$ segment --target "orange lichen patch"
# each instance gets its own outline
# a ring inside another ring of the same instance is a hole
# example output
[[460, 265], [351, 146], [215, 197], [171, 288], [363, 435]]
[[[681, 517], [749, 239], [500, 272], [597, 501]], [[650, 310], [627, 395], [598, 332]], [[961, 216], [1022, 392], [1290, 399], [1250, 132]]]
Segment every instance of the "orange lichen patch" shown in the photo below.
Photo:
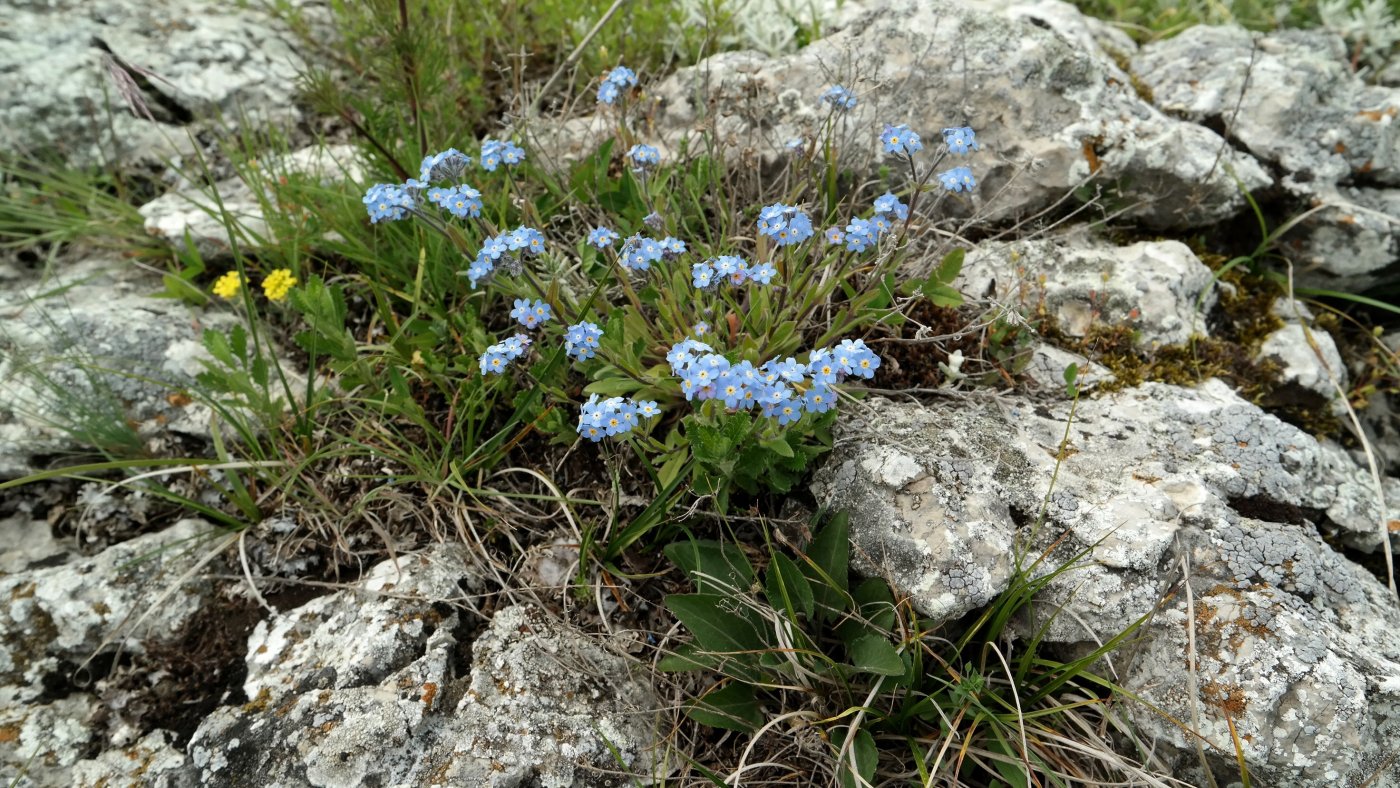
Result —
[[0, 726], [0, 743], [12, 743], [18, 741], [21, 730], [20, 724], [16, 723], [12, 723], [6, 725]]
[[263, 687], [255, 698], [241, 707], [241, 711], [245, 713], [258, 713], [265, 710], [270, 700], [271, 693], [269, 687]]
[[1345, 153], [1347, 149], [1345, 144], [1339, 141], [1334, 145], [1334, 151], [1339, 154]]
[[1354, 225], [1357, 221], [1354, 215], [1343, 215], [1337, 218], [1338, 223], [1346, 225]]
[[1197, 626], [1203, 628], [1210, 626], [1214, 620], [1217, 611], [1214, 607], [1203, 601], [1196, 604], [1195, 617]]
[[1242, 717], [1246, 713], [1248, 706], [1244, 691], [1239, 685], [1222, 683], [1211, 681], [1202, 687], [1201, 694], [1206, 701], [1231, 717], [1236, 718]]
[[1400, 533], [1400, 520], [1390, 520], [1387, 525], [1388, 529], [1391, 533]]
[[1380, 122], [1386, 118], [1394, 118], [1400, 110], [1395, 107], [1388, 107], [1383, 110], [1364, 110], [1358, 111], [1357, 115], [1365, 118], [1374, 122]]
[[438, 684], [429, 682], [424, 684], [421, 700], [425, 706], [431, 706], [434, 700], [438, 690]]
[[1086, 160], [1089, 164], [1091, 174], [1097, 174], [1102, 166], [1102, 161], [1098, 156], [1095, 149], [1095, 144], [1093, 140], [1086, 139], [1082, 144], [1082, 152]]
[[189, 395], [183, 392], [172, 392], [166, 396], [166, 401], [172, 406], [182, 408], [190, 405], [193, 401]]

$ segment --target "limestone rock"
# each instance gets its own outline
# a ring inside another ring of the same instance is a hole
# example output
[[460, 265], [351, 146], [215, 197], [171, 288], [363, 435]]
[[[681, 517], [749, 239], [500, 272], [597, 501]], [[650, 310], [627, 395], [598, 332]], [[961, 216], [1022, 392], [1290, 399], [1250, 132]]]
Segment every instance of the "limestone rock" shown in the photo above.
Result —
[[1280, 377], [1284, 382], [1299, 386], [1315, 393], [1330, 404], [1332, 412], [1340, 418], [1346, 414], [1346, 405], [1338, 394], [1337, 385], [1345, 392], [1348, 386], [1347, 369], [1334, 340], [1328, 332], [1312, 327], [1313, 316], [1305, 305], [1280, 297], [1271, 311], [1284, 321], [1284, 325], [1263, 339], [1257, 356], [1277, 361], [1281, 366]]
[[444, 546], [376, 565], [356, 588], [320, 597], [291, 611], [259, 622], [249, 640], [248, 675], [243, 688], [248, 697], [275, 701], [313, 685], [323, 689], [357, 687], [377, 683], [415, 659], [424, 650], [425, 644], [447, 619], [456, 620], [448, 606], [465, 592], [459, 581], [474, 586], [478, 583], [467, 572], [467, 559], [462, 548]]
[[[136, 4], [114, 0], [22, 0], [9, 4], [5, 19], [0, 22], [0, 72], [7, 75], [7, 99], [0, 111], [0, 150], [16, 153], [58, 150], [73, 166], [90, 166], [107, 160], [119, 163], [156, 162], [189, 148], [188, 126], [217, 119], [229, 124], [245, 119], [254, 124], [287, 123], [301, 116], [296, 104], [297, 74], [306, 65], [294, 36], [259, 9], [204, 0], [156, 0]], [[150, 77], [128, 68], [154, 121], [129, 111], [109, 70], [108, 51], [119, 61], [155, 74]]]
[[1141, 48], [1131, 66], [1150, 88], [1156, 106], [1169, 114], [1195, 122], [1221, 123], [1232, 141], [1282, 173], [1278, 185], [1297, 199], [1296, 214], [1320, 205], [1336, 206], [1314, 213], [1287, 238], [1296, 240], [1299, 277], [1305, 283], [1357, 289], [1394, 277], [1386, 271], [1400, 256], [1400, 131], [1394, 119], [1400, 110], [1400, 88], [1369, 85], [1349, 69], [1349, 53], [1340, 36], [1322, 30], [1287, 30], [1259, 36], [1238, 27], [1196, 27]]
[[1201, 520], [1183, 541], [1189, 544], [1192, 596], [1179, 591], [1145, 631], [1147, 639], [1126, 666], [1125, 687], [1161, 712], [1133, 704], [1131, 714], [1141, 730], [1177, 747], [1183, 768], [1195, 769], [1194, 743], [1162, 714], [1195, 726], [1222, 774], [1235, 774], [1232, 725], [1255, 780], [1264, 784], [1324, 788], [1379, 778], [1368, 785], [1394, 787], [1397, 774], [1387, 763], [1400, 730], [1400, 613], [1386, 589], [1360, 567], [1339, 556], [1309, 528], [1227, 515], [1213, 523]]
[[169, 732], [153, 731], [128, 748], [101, 752], [96, 758], [80, 761], [72, 767], [72, 780], [75, 785], [125, 787], [148, 786], [152, 788], [194, 788], [197, 784], [193, 768], [187, 756], [171, 744]]
[[[189, 749], [204, 784], [251, 780], [263, 785], [447, 784], [502, 788], [531, 785], [553, 788], [612, 785], [632, 768], [645, 775], [656, 739], [652, 716], [661, 703], [650, 686], [622, 655], [529, 607], [516, 606], [497, 611], [488, 629], [473, 643], [470, 676], [456, 676], [459, 626], [454, 612], [417, 642], [420, 655], [405, 663], [398, 653], [381, 664], [403, 666], [380, 679], [381, 671], [355, 671], [360, 683], [340, 680], [341, 672], [323, 682], [308, 682], [276, 701], [266, 690], [246, 706], [221, 708], [203, 722]], [[419, 587], [411, 575], [425, 568], [407, 559], [403, 587]], [[255, 636], [250, 661], [258, 657]], [[446, 577], [431, 567], [428, 575]]]
[[[660, 104], [653, 118], [654, 137], [643, 140], [671, 153], [703, 128], [713, 128], [722, 154], [734, 164], [750, 168], [788, 156], [787, 141], [817, 136], [829, 113], [817, 100], [831, 84], [844, 84], [859, 96], [859, 106], [834, 121], [845, 165], [871, 172], [884, 159], [877, 136], [884, 123], [907, 123], [933, 147], [943, 127], [971, 124], [986, 149], [969, 160], [980, 185], [974, 197], [979, 216], [993, 222], [1028, 216], [1055, 203], [1095, 174], [1102, 183], [1116, 183], [1128, 208], [1124, 216], [1152, 227], [1187, 227], [1213, 223], [1233, 215], [1245, 205], [1236, 177], [1250, 190], [1270, 185], [1271, 179], [1258, 163], [1203, 126], [1168, 117], [1142, 99], [1112, 57], [1088, 42], [1097, 39], [1089, 22], [1073, 23], [1077, 13], [1064, 4], [1047, 2], [1025, 5], [886, 0], [861, 6], [865, 11], [843, 14], [839, 28], [793, 55], [772, 58], [753, 52], [726, 52], [677, 72], [645, 91]], [[591, 154], [614, 126], [607, 111], [539, 130], [535, 148], [566, 159]]]
[[1174, 241], [1142, 242], [1123, 247], [1100, 241], [1066, 238], [1004, 243], [981, 243], [968, 252], [956, 287], [963, 292], [1008, 303], [1034, 305], [1043, 294], [1046, 311], [1056, 318], [1060, 329], [1070, 336], [1084, 336], [1093, 325], [1108, 326], [1132, 325], [1144, 345], [1185, 343], [1193, 334], [1208, 334], [1204, 317], [1215, 301], [1212, 273], [1184, 244]]
[[18, 514], [0, 520], [0, 576], [22, 572], [32, 567], [51, 565], [62, 561], [72, 546], [54, 538], [49, 522], [34, 519], [26, 514]]
[[94, 699], [89, 695], [77, 693], [50, 702], [27, 705], [12, 705], [0, 703], [0, 781], [15, 788], [39, 788], [45, 786], [72, 785], [70, 770], [82, 759], [92, 743], [94, 735], [88, 721], [95, 708]]
[[[1250, 737], [1245, 755], [1270, 784], [1320, 786], [1360, 779], [1381, 763], [1400, 728], [1400, 614], [1381, 582], [1324, 542], [1320, 535], [1369, 551], [1384, 548], [1369, 477], [1341, 447], [1315, 439], [1240, 399], [1225, 383], [1212, 379], [1194, 390], [1154, 383], [1079, 401], [1064, 452], [1060, 452], [1070, 403], [1014, 396], [949, 398], [922, 405], [872, 399], [838, 423], [835, 449], [811, 486], [818, 503], [850, 512], [854, 568], [886, 579], [924, 614], [943, 621], [980, 608], [1006, 588], [1019, 561], [1024, 568], [1056, 542], [1036, 574], [1069, 566], [1039, 594], [1023, 633], [1042, 632], [1049, 643], [1103, 642], [1140, 622], [1148, 645], [1111, 657], [1126, 686], [1176, 718], [1189, 721], [1195, 703], [1214, 758], [1226, 763], [1233, 753], [1226, 717]], [[1148, 734], [1180, 747], [1183, 769], [1191, 765], [1195, 750], [1172, 722], [1140, 709], [1138, 724]], [[1188, 619], [1197, 623], [1198, 687], [1190, 689], [1182, 658]], [[1386, 479], [1386, 521], [1397, 518], [1400, 484]], [[1197, 607], [1187, 610], [1179, 568], [1186, 558]]]
[[[217, 199], [205, 190], [190, 187], [158, 197], [140, 208], [148, 234], [166, 239], [177, 248], [184, 248], [187, 236], [204, 257], [212, 257], [228, 252], [231, 244], [228, 228], [220, 209], [227, 214], [228, 223], [237, 227], [237, 241], [245, 250], [259, 247], [269, 231], [263, 209], [263, 201], [274, 197], [267, 194], [259, 195], [243, 178], [235, 177], [217, 182], [211, 188], [217, 192]], [[363, 178], [363, 167], [352, 145], [309, 147], [267, 162], [265, 167], [268, 178], [305, 178], [323, 183], [357, 182]]]
[[200, 576], [183, 577], [206, 555], [198, 540], [214, 531], [206, 522], [185, 519], [164, 531], [139, 537], [109, 548], [92, 557], [49, 568], [34, 569], [0, 577], [0, 597], [9, 601], [0, 614], [0, 702], [31, 702], [43, 693], [46, 681], [66, 681], [65, 672], [74, 670], [92, 656], [117, 650], [141, 651], [143, 641], [170, 637], [213, 597], [212, 585]]
[[[0, 478], [22, 476], [35, 470], [33, 460], [44, 455], [97, 448], [115, 453], [157, 449], [174, 434], [208, 438], [211, 423], [209, 407], [184, 395], [211, 358], [201, 341], [204, 329], [229, 330], [240, 321], [233, 313], [194, 308], [177, 300], [151, 297], [160, 283], [117, 260], [97, 256], [66, 267], [47, 281], [28, 281], [0, 290]], [[300, 375], [283, 361], [284, 371], [294, 379]]]

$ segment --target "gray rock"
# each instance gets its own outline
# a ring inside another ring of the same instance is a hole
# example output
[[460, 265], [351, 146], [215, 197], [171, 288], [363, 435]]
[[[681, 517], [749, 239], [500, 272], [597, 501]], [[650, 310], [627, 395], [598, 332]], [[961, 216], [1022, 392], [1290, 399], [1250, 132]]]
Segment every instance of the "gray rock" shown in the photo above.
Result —
[[[10, 4], [0, 28], [0, 72], [7, 75], [7, 99], [0, 111], [0, 150], [13, 153], [58, 150], [75, 166], [90, 166], [107, 160], [122, 163], [156, 162], [189, 149], [190, 124], [215, 120], [230, 125], [245, 119], [253, 125], [289, 123], [299, 117], [296, 101], [297, 73], [306, 65], [294, 36], [256, 8], [197, 0], [157, 0], [136, 4], [114, 0], [24, 0]], [[122, 61], [157, 74], [158, 78], [134, 74], [154, 121], [134, 115], [126, 106], [104, 61], [104, 46]]]
[[1349, 53], [1340, 36], [1324, 31], [1287, 30], [1261, 36], [1237, 27], [1200, 27], [1143, 47], [1131, 63], [1139, 78], [1149, 85], [1156, 105], [1170, 114], [1196, 122], [1222, 123], [1232, 141], [1282, 172], [1278, 185], [1298, 199], [1296, 214], [1317, 205], [1335, 205], [1314, 214], [1289, 237], [1301, 240], [1299, 277], [1303, 282], [1357, 288], [1380, 282], [1400, 251], [1400, 132], [1394, 120], [1400, 101], [1400, 88], [1369, 85], [1349, 69]]
[[[497, 612], [487, 630], [473, 644], [470, 677], [457, 677], [456, 613], [439, 625], [420, 644], [421, 655], [379, 681], [371, 678], [377, 671], [358, 671], [368, 684], [307, 686], [275, 702], [266, 691], [245, 707], [220, 709], [204, 721], [189, 747], [204, 784], [250, 781], [269, 786], [412, 785], [437, 784], [503, 787], [533, 785], [555, 788], [612, 785], [635, 768], [646, 774], [646, 759], [657, 742], [653, 716], [661, 702], [624, 656], [531, 608], [516, 605]], [[386, 667], [403, 661], [397, 654], [382, 663]]]
[[49, 522], [34, 519], [27, 514], [20, 514], [0, 520], [0, 576], [22, 572], [36, 564], [47, 565], [58, 562], [72, 549], [73, 545], [54, 538]]
[[[1192, 720], [1182, 655], [1185, 609], [1176, 566], [1189, 555], [1200, 626], [1202, 602], [1222, 611], [1210, 632], [1198, 631], [1199, 714], [1214, 758], [1229, 759], [1233, 753], [1225, 716], [1251, 737], [1246, 756], [1268, 784], [1320, 786], [1363, 776], [1379, 763], [1400, 726], [1400, 616], [1384, 585], [1320, 540], [1318, 528], [1365, 550], [1383, 547], [1367, 474], [1338, 446], [1320, 442], [1240, 399], [1225, 383], [1212, 379], [1194, 390], [1155, 383], [1079, 401], [1062, 463], [1055, 469], [1070, 403], [1014, 396], [949, 398], [918, 406], [871, 398], [839, 422], [833, 455], [811, 485], [818, 504], [850, 512], [854, 568], [885, 578], [923, 614], [942, 621], [978, 609], [1007, 587], [1015, 569], [1047, 554], [1036, 575], [1069, 566], [1042, 591], [1020, 630], [1059, 643], [1104, 642], [1142, 620], [1147, 646], [1111, 657], [1124, 685], [1182, 722]], [[1150, 736], [1175, 744], [1189, 768], [1195, 751], [1173, 722], [1140, 709], [1138, 724]], [[1400, 486], [1387, 479], [1388, 519], [1395, 518]]]
[[1109, 326], [1130, 325], [1137, 330], [1143, 345], [1184, 343], [1194, 334], [1207, 335], [1204, 316], [1215, 303], [1212, 273], [1184, 244], [1175, 241], [1141, 242], [1123, 248], [1103, 241], [1069, 238], [979, 244], [968, 252], [956, 287], [963, 292], [1007, 303], [1038, 303], [1043, 294], [1046, 311], [1055, 317], [1061, 330], [1071, 336], [1084, 336], [1093, 325]]
[[[1270, 185], [1271, 179], [1251, 156], [1234, 151], [1221, 137], [1201, 126], [1168, 117], [1142, 99], [1110, 56], [1085, 42], [1096, 38], [1089, 22], [1071, 23], [1078, 13], [1063, 4], [1010, 5], [889, 0], [868, 3], [865, 13], [843, 14], [844, 23], [835, 31], [791, 56], [772, 58], [753, 52], [726, 52], [679, 71], [646, 91], [659, 102], [647, 141], [674, 152], [700, 128], [713, 127], [723, 157], [746, 168], [789, 155], [785, 146], [790, 139], [817, 136], [828, 114], [817, 102], [821, 91], [842, 82], [859, 94], [860, 106], [836, 122], [843, 164], [870, 172], [884, 159], [877, 136], [884, 123], [906, 123], [930, 145], [923, 161], [930, 161], [942, 127], [966, 124], [975, 128], [986, 149], [969, 160], [980, 185], [974, 198], [979, 215], [992, 222], [1027, 216], [1050, 206], [1087, 180], [1095, 166], [1101, 182], [1116, 184], [1127, 207], [1126, 217], [1157, 228], [1209, 224], [1231, 216], [1245, 205], [1235, 177], [1251, 190]], [[610, 111], [539, 129], [535, 149], [567, 159], [590, 154], [616, 125]]]
[[[217, 199], [206, 190], [191, 187], [164, 195], [139, 208], [149, 234], [166, 239], [177, 248], [185, 247], [186, 234], [203, 256], [211, 257], [228, 252], [230, 247], [229, 231], [219, 207], [227, 214], [229, 224], [238, 227], [236, 240], [243, 249], [254, 249], [262, 245], [269, 231], [263, 210], [264, 200], [273, 199], [271, 194], [259, 194], [243, 178], [233, 177], [216, 183], [211, 188], [217, 192]], [[361, 181], [364, 169], [352, 145], [309, 147], [265, 162], [265, 176], [273, 180], [280, 178], [302, 178], [327, 183]]]
[[200, 576], [185, 577], [212, 548], [200, 539], [215, 532], [209, 524], [189, 518], [159, 533], [145, 535], [109, 548], [92, 557], [49, 568], [30, 570], [0, 577], [0, 597], [9, 601], [0, 614], [0, 704], [33, 701], [43, 693], [46, 679], [66, 680], [64, 673], [84, 664], [90, 657], [119, 650], [141, 653], [145, 642], [169, 639], [214, 596], [212, 584]]
[[[228, 330], [240, 320], [230, 312], [196, 309], [176, 300], [148, 296], [159, 288], [158, 282], [116, 259], [94, 258], [69, 266], [51, 280], [26, 282], [0, 291], [0, 478], [22, 476], [35, 470], [33, 460], [44, 455], [97, 448], [115, 453], [160, 450], [172, 435], [209, 437], [211, 408], [184, 395], [211, 358], [201, 342], [204, 329]], [[300, 376], [283, 361], [284, 370], [293, 380]]]
[[83, 757], [92, 744], [94, 736], [89, 720], [96, 707], [94, 699], [86, 694], [73, 694], [47, 703], [24, 705], [0, 704], [0, 781], [13, 788], [32, 788], [73, 785], [71, 770]]
[[[888, 576], [927, 615], [941, 619], [959, 615], [986, 603], [1005, 587], [1014, 567], [1012, 547], [1030, 528], [1044, 505], [1046, 521], [1037, 536], [1068, 534], [1061, 551], [1066, 557], [1085, 552], [1088, 564], [1050, 587], [1047, 600], [1065, 602], [1076, 593], [1077, 620], [1056, 619], [1049, 639], [1072, 642], [1085, 637], [1084, 625], [1096, 636], [1111, 637], [1153, 607], [1164, 584], [1158, 568], [1186, 515], [1267, 510], [1300, 521], [1311, 520], [1357, 548], [1373, 551], [1382, 547], [1370, 478], [1339, 445], [1321, 442], [1240, 399], [1225, 383], [1213, 379], [1194, 390], [1153, 383], [1079, 402], [1068, 457], [1059, 469], [1053, 496], [1046, 498], [1068, 412], [1068, 402], [1041, 403], [1021, 397], [940, 401], [922, 407], [868, 399], [868, 408], [842, 420], [833, 456], [811, 485], [819, 503], [852, 511], [852, 539], [859, 567]], [[1400, 485], [1387, 481], [1388, 518], [1397, 513]]]
[[1204, 738], [1209, 753], [1225, 774], [1237, 774], [1231, 726], [1257, 783], [1315, 788], [1356, 784], [1376, 775], [1369, 785], [1394, 787], [1397, 774], [1387, 763], [1400, 730], [1400, 614], [1385, 588], [1364, 570], [1339, 556], [1309, 528], [1239, 518], [1199, 523], [1182, 540], [1190, 546], [1192, 605], [1180, 590], [1143, 632], [1147, 638], [1125, 669], [1124, 687], [1157, 709], [1130, 703], [1131, 715], [1141, 731], [1179, 749], [1183, 766], [1194, 767], [1195, 741], [1163, 715], [1185, 723]]
[[134, 744], [123, 749], [106, 751], [91, 759], [80, 761], [73, 766], [71, 774], [72, 784], [84, 786], [110, 786], [114, 788], [193, 788], [198, 785], [193, 767], [186, 755], [172, 745], [169, 732], [156, 730], [150, 733]]
[[1338, 394], [1337, 385], [1344, 391], [1348, 390], [1348, 376], [1346, 367], [1334, 340], [1328, 332], [1312, 327], [1313, 315], [1302, 303], [1280, 297], [1271, 311], [1284, 321], [1284, 325], [1263, 339], [1257, 357], [1271, 359], [1280, 364], [1280, 377], [1285, 382], [1294, 384], [1314, 392], [1330, 403], [1331, 411], [1339, 417], [1346, 414], [1346, 403]]
[[1110, 370], [1079, 355], [1042, 342], [1033, 349], [1029, 361], [1019, 374], [1030, 382], [1035, 389], [1050, 392], [1060, 392], [1066, 389], [1064, 374], [1071, 365], [1075, 365], [1077, 370], [1076, 384], [1082, 391], [1117, 380]]
[[468, 572], [465, 548], [443, 546], [376, 565], [356, 588], [320, 597], [289, 612], [259, 622], [250, 638], [244, 689], [248, 697], [277, 701], [289, 694], [315, 689], [359, 687], [379, 682], [420, 656], [427, 641], [449, 618], [456, 622], [455, 614], [441, 612], [452, 602], [459, 602], [465, 590], [458, 582], [479, 585]]

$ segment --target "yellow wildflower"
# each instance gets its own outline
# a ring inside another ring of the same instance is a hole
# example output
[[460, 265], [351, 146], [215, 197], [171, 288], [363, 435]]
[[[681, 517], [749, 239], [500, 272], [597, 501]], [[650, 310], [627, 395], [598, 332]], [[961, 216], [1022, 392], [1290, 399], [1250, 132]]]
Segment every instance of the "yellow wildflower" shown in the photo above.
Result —
[[241, 274], [237, 271], [229, 271], [217, 279], [212, 288], [212, 291], [215, 295], [224, 299], [231, 299], [236, 296], [245, 280]]
[[262, 286], [267, 299], [274, 301], [280, 301], [285, 299], [288, 293], [298, 282], [288, 269], [276, 269], [269, 274], [263, 282]]

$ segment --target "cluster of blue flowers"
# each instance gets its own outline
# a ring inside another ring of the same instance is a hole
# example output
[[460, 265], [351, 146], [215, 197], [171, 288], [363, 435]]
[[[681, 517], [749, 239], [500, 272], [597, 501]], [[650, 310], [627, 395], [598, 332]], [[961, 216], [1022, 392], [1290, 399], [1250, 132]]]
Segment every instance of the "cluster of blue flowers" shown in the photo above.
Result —
[[606, 76], [598, 91], [597, 97], [598, 103], [612, 105], [623, 91], [637, 84], [637, 75], [630, 69], [623, 66], [617, 66]]
[[786, 246], [803, 242], [814, 234], [813, 226], [809, 217], [795, 207], [779, 203], [764, 207], [760, 213], [757, 223], [757, 227], [760, 233], [775, 241], [778, 246]]
[[524, 354], [532, 342], [526, 334], [517, 334], [500, 343], [491, 345], [479, 360], [479, 366], [482, 374], [502, 374], [510, 363]]
[[810, 352], [808, 364], [801, 364], [793, 358], [782, 359], [774, 358], [757, 367], [747, 360], [732, 363], [708, 344], [688, 337], [672, 347], [666, 357], [673, 373], [681, 379], [681, 390], [688, 401], [712, 399], [722, 401], [727, 409], [736, 410], [759, 406], [763, 416], [776, 418], [782, 426], [795, 421], [804, 413], [823, 413], [835, 407], [836, 396], [831, 387], [850, 375], [871, 379], [882, 360], [860, 340], [843, 340], [835, 350], [824, 348]]
[[660, 154], [657, 148], [644, 144], [635, 144], [628, 152], [628, 158], [632, 161], [635, 171], [642, 172], [660, 164]]
[[411, 210], [416, 209], [417, 203], [409, 188], [398, 184], [375, 184], [368, 189], [362, 201], [366, 206], [371, 222], [376, 223], [385, 220], [393, 221], [405, 218]]
[[620, 238], [619, 234], [607, 227], [598, 226], [589, 233], [587, 243], [599, 249], [608, 248]]
[[627, 271], [647, 271], [653, 262], [674, 259], [685, 252], [687, 247], [683, 241], [669, 236], [660, 240], [634, 234], [626, 240], [618, 254], [618, 262]]
[[[467, 184], [460, 182], [472, 163], [472, 158], [452, 147], [444, 151], [427, 156], [421, 161], [419, 177], [409, 179], [402, 184], [376, 184], [369, 187], [362, 200], [372, 223], [401, 220], [418, 210], [424, 198], [459, 218], [478, 217], [482, 209], [481, 192]], [[488, 138], [482, 144], [480, 164], [484, 170], [493, 171], [503, 162], [512, 165], [524, 160], [525, 151], [512, 143]], [[452, 185], [435, 187], [429, 185], [441, 181], [458, 181]]]
[[549, 321], [552, 316], [552, 309], [550, 305], [540, 300], [516, 299], [509, 315], [526, 328], [533, 329]]
[[595, 323], [585, 321], [568, 327], [565, 335], [566, 353], [580, 361], [586, 360], [594, 357], [604, 333]]
[[502, 162], [509, 166], [517, 165], [525, 159], [525, 151], [509, 141], [488, 138], [482, 141], [481, 152], [481, 167], [488, 171], [495, 171]]
[[486, 241], [466, 273], [474, 290], [480, 280], [490, 275], [498, 264], [514, 269], [519, 267], [517, 255], [526, 253], [537, 255], [544, 250], [545, 237], [537, 229], [521, 226], [512, 231], [498, 235]]
[[454, 148], [450, 148], [439, 153], [427, 156], [422, 160], [420, 168], [420, 180], [426, 183], [442, 180], [452, 180], [460, 178], [470, 166], [472, 162], [470, 157]]
[[639, 418], [649, 418], [660, 414], [660, 409], [655, 401], [638, 401], [616, 397], [600, 400], [598, 394], [593, 394], [587, 402], [582, 406], [577, 430], [580, 435], [598, 443], [605, 436], [616, 436], [629, 432], [638, 425]]
[[762, 285], [769, 285], [777, 273], [776, 268], [770, 263], [765, 262], [751, 267], [746, 260], [741, 257], [732, 255], [722, 255], [703, 262], [693, 264], [691, 270], [693, 286], [699, 289], [706, 289], [721, 280], [727, 279], [732, 286], [740, 286], [748, 282], [755, 282]]
[[855, 218], [843, 229], [836, 227], [828, 228], [823, 234], [829, 244], [845, 244], [848, 251], [860, 253], [876, 245], [880, 237], [892, 227], [894, 221], [907, 219], [909, 208], [894, 194], [887, 192], [874, 201], [874, 214], [869, 218]]
[[[943, 128], [944, 140], [950, 154], [959, 155], [967, 155], [973, 151], [980, 150], [980, 144], [976, 141], [974, 130], [968, 127]], [[946, 190], [953, 192], [970, 192], [976, 187], [976, 181], [969, 167], [959, 166], [938, 175], [940, 182]]]
[[831, 87], [821, 95], [820, 102], [828, 105], [835, 110], [844, 112], [853, 109], [857, 104], [857, 100], [853, 93], [845, 87], [837, 85]]
[[428, 200], [438, 205], [456, 217], [462, 219], [479, 216], [483, 206], [480, 192], [474, 188], [463, 184], [452, 187], [435, 187], [428, 190]]
[[923, 145], [918, 134], [910, 130], [908, 126], [903, 124], [895, 125], [886, 124], [881, 136], [885, 151], [891, 154], [897, 154], [901, 153], [911, 156], [923, 149]]

